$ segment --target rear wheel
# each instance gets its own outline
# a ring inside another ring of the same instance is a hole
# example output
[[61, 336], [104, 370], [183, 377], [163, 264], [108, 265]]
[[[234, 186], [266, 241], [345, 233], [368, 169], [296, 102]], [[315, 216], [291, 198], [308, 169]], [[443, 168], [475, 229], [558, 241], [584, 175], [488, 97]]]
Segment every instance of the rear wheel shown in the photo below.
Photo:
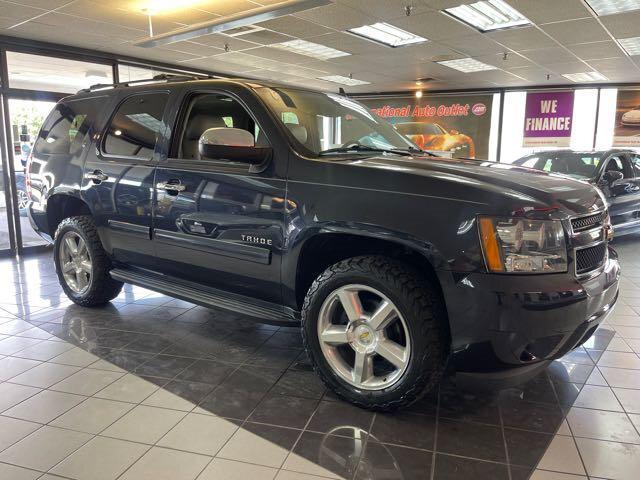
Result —
[[112, 279], [109, 273], [111, 266], [110, 260], [102, 246], [93, 219], [89, 216], [78, 216], [64, 219], [59, 225], [55, 235], [54, 254], [57, 274], [64, 291], [71, 300], [82, 306], [99, 306], [107, 303], [118, 295], [124, 283]]
[[380, 410], [390, 410], [411, 404], [438, 383], [443, 373], [448, 351], [448, 341], [444, 308], [433, 286], [408, 267], [384, 257], [366, 256], [344, 260], [327, 269], [312, 285], [305, 299], [302, 314], [305, 347], [317, 373], [337, 395], [360, 406]]

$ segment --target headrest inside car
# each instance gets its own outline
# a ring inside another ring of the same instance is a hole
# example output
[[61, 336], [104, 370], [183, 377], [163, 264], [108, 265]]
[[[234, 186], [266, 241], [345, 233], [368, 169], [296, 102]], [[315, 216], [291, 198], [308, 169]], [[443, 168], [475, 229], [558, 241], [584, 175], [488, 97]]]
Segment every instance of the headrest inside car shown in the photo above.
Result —
[[296, 124], [290, 124], [285, 124], [290, 131], [297, 140], [302, 144], [306, 144], [308, 137], [308, 133], [306, 127]]
[[203, 132], [211, 128], [220, 127], [226, 127], [224, 120], [220, 117], [211, 116], [204, 114], [196, 114], [189, 121], [185, 135], [185, 139], [193, 141], [193, 140], [198, 141]]

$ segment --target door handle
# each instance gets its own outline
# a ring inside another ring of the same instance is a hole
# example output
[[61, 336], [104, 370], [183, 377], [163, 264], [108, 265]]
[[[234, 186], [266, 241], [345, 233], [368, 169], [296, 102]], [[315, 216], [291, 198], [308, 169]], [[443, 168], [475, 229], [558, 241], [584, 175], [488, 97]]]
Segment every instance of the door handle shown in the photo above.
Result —
[[92, 180], [95, 184], [98, 184], [102, 182], [102, 181], [106, 181], [109, 177], [103, 171], [99, 170], [95, 170], [91, 173], [89, 173], [85, 174], [85, 178]]
[[165, 190], [170, 194], [176, 194], [182, 192], [186, 190], [186, 186], [182, 184], [179, 180], [169, 180], [171, 181], [159, 183], [155, 186], [159, 189]]

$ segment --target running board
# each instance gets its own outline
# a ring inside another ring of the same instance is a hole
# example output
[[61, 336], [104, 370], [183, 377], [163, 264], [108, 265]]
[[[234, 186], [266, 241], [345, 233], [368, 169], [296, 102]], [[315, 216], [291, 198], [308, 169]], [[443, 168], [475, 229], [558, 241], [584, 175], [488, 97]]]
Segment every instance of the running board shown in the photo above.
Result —
[[277, 305], [236, 294], [214, 289], [204, 290], [186, 282], [177, 282], [172, 278], [165, 278], [159, 275], [147, 274], [126, 269], [117, 268], [110, 271], [112, 279], [146, 288], [176, 298], [209, 308], [218, 308], [248, 316], [265, 323], [288, 324], [296, 324], [300, 321], [296, 312]]

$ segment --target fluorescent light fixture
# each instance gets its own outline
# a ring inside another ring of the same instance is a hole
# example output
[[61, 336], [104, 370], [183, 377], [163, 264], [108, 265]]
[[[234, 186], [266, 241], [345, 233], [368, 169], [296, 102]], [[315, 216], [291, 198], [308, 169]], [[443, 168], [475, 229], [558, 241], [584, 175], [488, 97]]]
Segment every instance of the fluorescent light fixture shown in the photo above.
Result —
[[625, 12], [636, 10], [640, 9], [640, 0], [586, 0], [587, 4], [592, 8], [598, 16], [603, 16]]
[[201, 36], [228, 31], [240, 27], [247, 26], [288, 15], [297, 13], [318, 7], [332, 4], [333, 0], [288, 0], [243, 11], [226, 16], [216, 18], [212, 20], [177, 29], [163, 34], [147, 37], [132, 44], [137, 46], [147, 48], [165, 45], [196, 38]]
[[492, 65], [487, 64], [479, 61], [472, 58], [461, 58], [463, 59], [450, 60], [435, 62], [437, 63], [462, 72], [467, 73], [479, 72], [482, 71], [497, 70], [498, 68]]
[[351, 55], [349, 53], [329, 47], [319, 44], [298, 39], [289, 41], [270, 45], [270, 47], [276, 48], [299, 54], [308, 56], [322, 60], [326, 60]]
[[318, 77], [318, 79], [327, 81], [343, 85], [350, 86], [354, 86], [370, 84], [372, 82], [369, 82], [339, 75], [329, 75], [327, 76]]
[[618, 42], [627, 53], [627, 54], [631, 56], [640, 55], [640, 37], [632, 37], [630, 38], [618, 39]]
[[608, 79], [607, 77], [595, 71], [578, 73], [568, 74], [563, 74], [562, 76], [573, 82], [578, 83], [590, 82], [603, 81], [607, 81]]
[[527, 25], [532, 24], [529, 20], [516, 10], [502, 0], [487, 0], [445, 9], [444, 12], [483, 32]]
[[348, 30], [348, 32], [391, 47], [399, 47], [413, 44], [422, 43], [428, 41], [426, 38], [416, 35], [384, 22], [381, 22], [370, 25], [366, 25]]

